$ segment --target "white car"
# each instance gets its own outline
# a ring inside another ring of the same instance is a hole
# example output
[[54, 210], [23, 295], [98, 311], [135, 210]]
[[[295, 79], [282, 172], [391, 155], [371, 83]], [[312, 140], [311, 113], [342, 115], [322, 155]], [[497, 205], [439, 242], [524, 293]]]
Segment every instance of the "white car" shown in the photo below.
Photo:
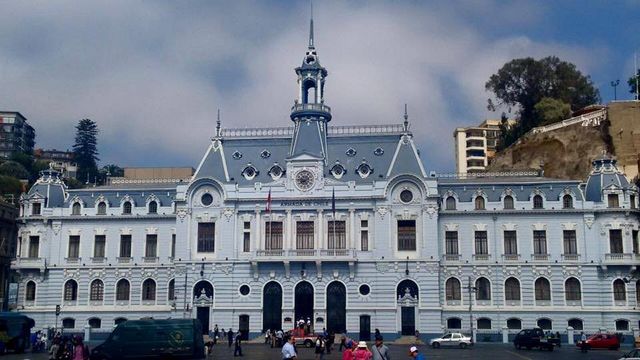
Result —
[[636, 349], [632, 350], [619, 359], [620, 360], [640, 360], [640, 349]]
[[435, 338], [430, 340], [429, 344], [432, 348], [447, 347], [459, 347], [464, 349], [469, 346], [473, 345], [472, 339], [464, 334], [458, 333], [447, 333], [439, 338]]

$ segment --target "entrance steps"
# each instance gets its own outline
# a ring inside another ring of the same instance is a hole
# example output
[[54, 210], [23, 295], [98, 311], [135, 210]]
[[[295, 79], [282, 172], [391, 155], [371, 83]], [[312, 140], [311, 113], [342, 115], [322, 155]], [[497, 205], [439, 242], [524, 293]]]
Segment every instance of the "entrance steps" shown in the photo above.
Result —
[[417, 337], [413, 336], [402, 336], [398, 338], [392, 343], [395, 345], [422, 345], [426, 344], [421, 340], [415, 338]]

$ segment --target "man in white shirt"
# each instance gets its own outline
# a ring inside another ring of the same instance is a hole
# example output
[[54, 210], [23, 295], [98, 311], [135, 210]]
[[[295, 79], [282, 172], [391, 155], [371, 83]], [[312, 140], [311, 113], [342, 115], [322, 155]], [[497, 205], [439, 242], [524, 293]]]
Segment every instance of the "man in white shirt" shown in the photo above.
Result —
[[293, 344], [295, 343], [295, 339], [292, 335], [285, 344], [282, 349], [282, 359], [297, 359], [297, 355]]

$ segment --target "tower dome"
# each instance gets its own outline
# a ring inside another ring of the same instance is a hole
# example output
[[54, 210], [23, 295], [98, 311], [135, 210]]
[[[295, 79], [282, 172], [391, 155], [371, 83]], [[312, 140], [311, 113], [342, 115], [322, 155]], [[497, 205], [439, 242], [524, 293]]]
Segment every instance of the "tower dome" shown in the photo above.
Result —
[[592, 169], [585, 186], [585, 197], [587, 201], [602, 202], [604, 197], [603, 194], [603, 190], [612, 186], [621, 189], [626, 189], [629, 187], [629, 183], [624, 174], [618, 169], [616, 160], [607, 155], [604, 155], [592, 162]]

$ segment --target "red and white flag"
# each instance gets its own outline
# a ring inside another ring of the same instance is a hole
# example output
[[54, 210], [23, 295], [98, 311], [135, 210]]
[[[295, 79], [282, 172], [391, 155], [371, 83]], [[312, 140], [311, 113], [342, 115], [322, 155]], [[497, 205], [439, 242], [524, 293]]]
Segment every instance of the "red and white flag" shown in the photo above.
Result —
[[267, 212], [271, 212], [271, 189], [270, 187], [267, 199], [266, 210]]

